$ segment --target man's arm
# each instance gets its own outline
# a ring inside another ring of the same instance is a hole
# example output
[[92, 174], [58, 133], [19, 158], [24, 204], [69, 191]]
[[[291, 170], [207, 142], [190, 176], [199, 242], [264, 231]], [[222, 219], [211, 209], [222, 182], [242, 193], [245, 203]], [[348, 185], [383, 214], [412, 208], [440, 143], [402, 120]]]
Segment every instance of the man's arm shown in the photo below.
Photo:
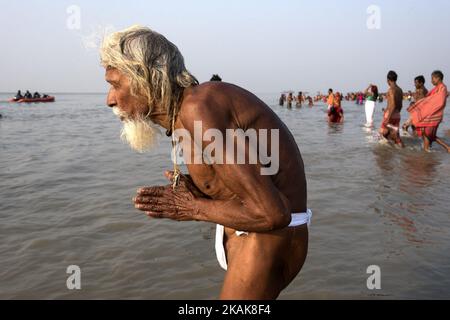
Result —
[[395, 109], [395, 98], [391, 88], [389, 89], [387, 97], [388, 103], [387, 101], [387, 106], [382, 124], [382, 128], [386, 129], [391, 119], [393, 113]]
[[[224, 200], [216, 200], [193, 196], [188, 189], [178, 188], [174, 191], [169, 190], [163, 191], [154, 191], [149, 188], [140, 196], [150, 195], [146, 201], [138, 201], [139, 209], [147, 212], [150, 216], [160, 218], [167, 218], [175, 220], [192, 220], [210, 222], [223, 225], [236, 230], [252, 232], [265, 232], [286, 227], [291, 222], [291, 213], [290, 202], [274, 185], [270, 176], [264, 176], [260, 174], [261, 164], [212, 164], [212, 168], [216, 176], [234, 196]], [[225, 138], [226, 129], [237, 129], [230, 114], [223, 110], [213, 109], [204, 104], [198, 104], [187, 107], [182, 120], [183, 125], [193, 136], [194, 130], [194, 121], [202, 121], [203, 134], [207, 129], [216, 129], [221, 131]], [[203, 142], [202, 151], [207, 146], [208, 142]], [[226, 155], [226, 145], [222, 153]], [[246, 145], [246, 151], [248, 157], [249, 149]]]
[[[288, 199], [280, 192], [275, 188], [269, 177], [261, 179], [253, 175], [251, 168], [234, 170], [234, 169], [224, 170], [223, 174], [228, 174], [226, 180], [237, 179], [226, 186], [236, 194], [233, 198], [225, 200], [213, 200], [202, 198], [196, 198], [193, 204], [196, 209], [194, 219], [200, 221], [210, 222], [223, 225], [240, 231], [257, 232], [264, 232], [287, 227], [291, 221], [290, 205]], [[246, 179], [239, 180], [244, 174]], [[239, 167], [232, 165], [227, 165], [230, 167]]]
[[[261, 176], [261, 164], [211, 164], [216, 176], [234, 196], [230, 199], [224, 200], [215, 200], [200, 198], [193, 204], [197, 207], [196, 220], [217, 223], [237, 230], [255, 232], [284, 228], [291, 222], [290, 204], [286, 197], [275, 187], [270, 176]], [[193, 134], [194, 129], [193, 125], [196, 120], [202, 120], [203, 135], [209, 129], [217, 129], [226, 137], [226, 129], [238, 129], [235, 120], [229, 111], [224, 109], [221, 115], [210, 105], [214, 102], [204, 101], [190, 107], [182, 120], [186, 129]], [[242, 146], [236, 146], [236, 140], [233, 140], [234, 147], [237, 152], [245, 152], [247, 160], [250, 152], [248, 143], [243, 150]], [[223, 154], [227, 156], [227, 146], [223, 144]], [[203, 141], [202, 150], [210, 143]], [[271, 143], [279, 143], [278, 140]]]

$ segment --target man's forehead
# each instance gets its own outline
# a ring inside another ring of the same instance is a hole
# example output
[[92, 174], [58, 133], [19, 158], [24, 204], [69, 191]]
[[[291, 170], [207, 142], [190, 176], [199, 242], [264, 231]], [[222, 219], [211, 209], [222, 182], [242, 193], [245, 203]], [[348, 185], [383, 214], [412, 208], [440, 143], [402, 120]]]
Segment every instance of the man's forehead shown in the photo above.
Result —
[[119, 70], [113, 67], [108, 66], [106, 69], [105, 74], [105, 78], [108, 80], [119, 80], [121, 76], [121, 74]]

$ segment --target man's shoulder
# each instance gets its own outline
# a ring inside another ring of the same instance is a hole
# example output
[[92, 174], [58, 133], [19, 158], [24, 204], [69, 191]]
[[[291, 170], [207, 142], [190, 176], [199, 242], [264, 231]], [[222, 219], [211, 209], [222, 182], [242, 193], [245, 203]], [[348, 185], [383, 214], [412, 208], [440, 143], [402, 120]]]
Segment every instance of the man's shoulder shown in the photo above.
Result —
[[210, 103], [214, 101], [219, 102], [222, 100], [228, 100], [232, 97], [233, 98], [237, 98], [243, 94], [244, 90], [241, 88], [235, 85], [223, 82], [207, 82], [190, 88], [191, 90], [189, 94], [183, 103], [190, 104], [195, 104]]
[[220, 82], [208, 82], [191, 88], [190, 93], [183, 99], [180, 115], [180, 120], [184, 123], [190, 123], [197, 120], [208, 118], [222, 118], [231, 112], [232, 104], [229, 103], [230, 95], [234, 95], [236, 94], [233, 90], [232, 85]]
[[393, 89], [393, 93], [394, 92], [398, 94], [403, 94], [403, 91], [401, 87], [397, 86]]

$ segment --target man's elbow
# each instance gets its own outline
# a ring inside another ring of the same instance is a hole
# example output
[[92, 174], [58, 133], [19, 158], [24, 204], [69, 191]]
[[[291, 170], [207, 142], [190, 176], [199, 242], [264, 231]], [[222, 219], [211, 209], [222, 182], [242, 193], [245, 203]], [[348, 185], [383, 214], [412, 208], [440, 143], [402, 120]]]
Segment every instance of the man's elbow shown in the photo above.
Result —
[[283, 229], [287, 227], [288, 227], [291, 222], [291, 215], [287, 213], [280, 213], [280, 214], [268, 216], [266, 220], [267, 227], [270, 231]]

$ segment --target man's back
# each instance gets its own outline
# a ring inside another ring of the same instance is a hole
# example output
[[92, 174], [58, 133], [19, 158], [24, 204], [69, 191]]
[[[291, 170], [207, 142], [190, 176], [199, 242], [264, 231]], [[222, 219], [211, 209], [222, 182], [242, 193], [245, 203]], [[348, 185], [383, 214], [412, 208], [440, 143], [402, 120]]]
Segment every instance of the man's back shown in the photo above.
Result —
[[[272, 163], [268, 165], [230, 164], [219, 165], [193, 164], [187, 166], [194, 183], [199, 190], [218, 203], [208, 211], [221, 209], [220, 214], [226, 222], [223, 228], [216, 229], [216, 252], [221, 265], [227, 265], [227, 273], [221, 295], [221, 299], [251, 299], [274, 299], [296, 276], [301, 269], [306, 258], [308, 243], [307, 219], [285, 227], [253, 232], [245, 226], [245, 222], [255, 216], [260, 217], [256, 221], [272, 216], [280, 217], [277, 206], [282, 205], [292, 224], [294, 215], [299, 215], [305, 219], [309, 214], [307, 209], [306, 182], [302, 158], [296, 142], [286, 126], [268, 106], [254, 95], [243, 89], [227, 83], [207, 83], [186, 89], [179, 115], [178, 126], [182, 126], [192, 134], [194, 121], [202, 121], [204, 133], [209, 129], [218, 129], [224, 137], [226, 129], [256, 130], [258, 136], [266, 130], [267, 141], [261, 146], [261, 139], [257, 138], [259, 153], [262, 147], [271, 153]], [[280, 169], [271, 176], [263, 176], [259, 170], [272, 166], [277, 161]], [[280, 135], [272, 141], [271, 133], [275, 128]], [[237, 221], [236, 214], [241, 214], [240, 209], [247, 217], [238, 216], [242, 222]], [[240, 231], [251, 231], [243, 236]], [[209, 145], [203, 142], [203, 151]], [[244, 227], [234, 227], [240, 222]], [[228, 147], [225, 140], [224, 148]]]
[[388, 106], [388, 109], [392, 108], [393, 110], [393, 112], [400, 113], [402, 109], [403, 105], [403, 91], [398, 85], [394, 85], [396, 86], [390, 88], [388, 94], [392, 96], [392, 102], [395, 104], [392, 106]]
[[[272, 150], [272, 143], [278, 143], [278, 148], [273, 150], [279, 150], [279, 154], [272, 154], [271, 158], [279, 156], [279, 172], [270, 177], [278, 190], [289, 199], [293, 212], [306, 212], [306, 182], [302, 157], [294, 138], [287, 127], [267, 105], [253, 94], [237, 86], [222, 82], [208, 82], [192, 88], [185, 99], [188, 104], [205, 103], [208, 109], [214, 113], [222, 128], [231, 129], [241, 129], [245, 131], [249, 129], [273, 129], [279, 129], [279, 141], [270, 141], [270, 131], [268, 131], [268, 143], [267, 150]], [[197, 181], [205, 181], [205, 174], [208, 174], [209, 169], [207, 165], [189, 165], [188, 169], [196, 182], [196, 175], [202, 176]], [[211, 197], [222, 197], [227, 195], [227, 188], [219, 182], [222, 190], [215, 192]], [[201, 185], [197, 186], [208, 195], [209, 190], [217, 189], [210, 185], [208, 189]], [[186, 112], [182, 109], [186, 102], [184, 100], [180, 112], [180, 118], [185, 117]], [[203, 116], [197, 115], [196, 120], [201, 121]], [[232, 182], [225, 181], [225, 185]], [[258, 186], [254, 186], [256, 191]]]

